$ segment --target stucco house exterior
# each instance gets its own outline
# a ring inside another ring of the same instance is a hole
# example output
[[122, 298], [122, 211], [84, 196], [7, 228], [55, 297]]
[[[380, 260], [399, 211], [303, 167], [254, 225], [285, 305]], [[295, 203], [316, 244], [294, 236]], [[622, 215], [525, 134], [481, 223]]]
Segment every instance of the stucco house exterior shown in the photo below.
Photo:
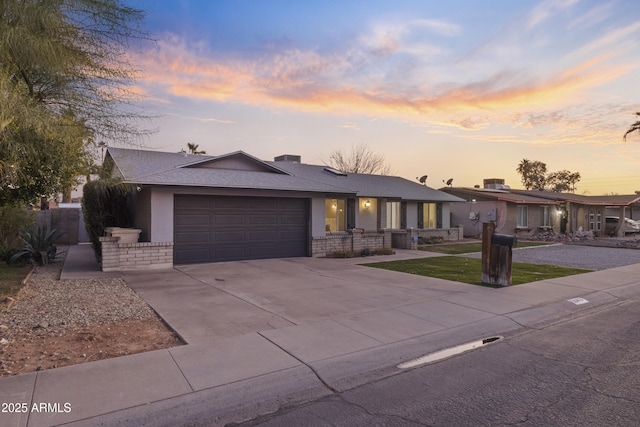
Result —
[[[496, 232], [525, 238], [543, 231], [551, 230], [562, 233], [574, 233], [580, 231], [590, 231], [600, 235], [605, 234], [606, 216], [633, 218], [634, 213], [637, 214], [640, 195], [619, 195], [597, 196], [581, 195], [570, 193], [560, 193], [542, 190], [530, 190], [512, 189], [502, 184], [497, 185], [492, 182], [504, 180], [489, 179], [485, 181], [484, 188], [442, 188], [441, 190], [465, 199], [466, 203], [451, 205], [453, 223], [463, 225], [467, 237], [479, 237], [482, 232], [482, 223], [491, 221], [496, 223]], [[624, 235], [624, 230], [621, 228], [615, 232], [620, 236]]]
[[[568, 193], [557, 193], [550, 191], [528, 190], [511, 190], [517, 194], [528, 195], [558, 202], [563, 210], [567, 212], [567, 219], [566, 232], [575, 232], [579, 230], [590, 231], [600, 234], [605, 233], [605, 222], [606, 216], [612, 216], [624, 218], [633, 218], [634, 210], [638, 211], [637, 205], [640, 200], [640, 195], [603, 195], [599, 196], [583, 195]], [[620, 229], [618, 235], [624, 235], [624, 230]]]
[[463, 226], [465, 236], [469, 237], [478, 238], [482, 236], [482, 223], [487, 222], [496, 222], [496, 233], [526, 237], [531, 236], [541, 231], [556, 230], [560, 229], [563, 214], [560, 202], [541, 198], [533, 196], [514, 193], [507, 189], [485, 188], [454, 188], [445, 188], [441, 190], [465, 199], [466, 203], [453, 205], [451, 209], [454, 222]]
[[[169, 244], [173, 249], [173, 262], [177, 264], [300, 256], [324, 256], [340, 250], [358, 251], [383, 247], [412, 247], [419, 236], [437, 235], [446, 240], [462, 239], [460, 227], [452, 227], [450, 219], [451, 205], [464, 201], [457, 197], [399, 177], [361, 174], [343, 173], [325, 166], [302, 164], [299, 156], [286, 155], [277, 157], [272, 161], [264, 161], [241, 151], [218, 156], [210, 156], [116, 148], [109, 147], [104, 161], [113, 165], [112, 175], [138, 188], [132, 198], [133, 226], [141, 230], [140, 244]], [[117, 242], [106, 239], [110, 245]]]

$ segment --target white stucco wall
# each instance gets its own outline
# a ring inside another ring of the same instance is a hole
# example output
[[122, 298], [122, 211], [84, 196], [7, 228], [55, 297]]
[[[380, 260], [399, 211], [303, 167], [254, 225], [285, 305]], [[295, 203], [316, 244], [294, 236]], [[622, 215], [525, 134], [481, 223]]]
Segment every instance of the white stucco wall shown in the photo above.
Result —
[[151, 194], [151, 231], [150, 242], [173, 242], [174, 210], [174, 193], [171, 189], [153, 188]]

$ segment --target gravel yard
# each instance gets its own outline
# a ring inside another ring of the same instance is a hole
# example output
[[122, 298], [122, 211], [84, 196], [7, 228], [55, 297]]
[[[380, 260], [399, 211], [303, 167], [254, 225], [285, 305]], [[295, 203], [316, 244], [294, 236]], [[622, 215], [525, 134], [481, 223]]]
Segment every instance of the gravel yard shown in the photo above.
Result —
[[[576, 245], [555, 244], [555, 245], [520, 248], [515, 247], [513, 251], [513, 261], [517, 262], [537, 264], [544, 264], [592, 270], [603, 270], [633, 264], [640, 263], [640, 250], [636, 249], [630, 249]], [[482, 254], [478, 254], [466, 255], [469, 257], [480, 258]]]
[[182, 344], [175, 333], [168, 329], [146, 302], [140, 297], [120, 278], [58, 280], [62, 264], [58, 262], [45, 267], [37, 267], [26, 286], [18, 293], [16, 300], [9, 309], [0, 312], [0, 376], [12, 375], [73, 364], [170, 347]]

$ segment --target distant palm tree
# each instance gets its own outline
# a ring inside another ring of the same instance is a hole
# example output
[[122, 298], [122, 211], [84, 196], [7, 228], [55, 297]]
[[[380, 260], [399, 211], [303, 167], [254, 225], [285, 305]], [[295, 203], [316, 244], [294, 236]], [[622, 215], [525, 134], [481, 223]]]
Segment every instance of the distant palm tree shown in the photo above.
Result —
[[[640, 120], [638, 120], [630, 126], [630, 127], [626, 132], [623, 137], [623, 138], [626, 142], [627, 135], [635, 131], [636, 131], [640, 132]], [[640, 112], [636, 112], [636, 115], [640, 117]]]
[[199, 155], [203, 155], [207, 153], [204, 150], [198, 151], [199, 144], [187, 143], [188, 151], [191, 154]]

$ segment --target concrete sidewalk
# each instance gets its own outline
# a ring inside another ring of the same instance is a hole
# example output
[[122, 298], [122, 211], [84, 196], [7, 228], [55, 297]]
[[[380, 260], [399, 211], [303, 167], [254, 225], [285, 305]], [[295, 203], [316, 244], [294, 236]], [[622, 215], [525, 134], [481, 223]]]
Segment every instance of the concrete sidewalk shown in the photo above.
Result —
[[[26, 404], [27, 412], [0, 413], [0, 424], [9, 426], [92, 425], [180, 425], [187, 411], [192, 418], [198, 412], [216, 413], [215, 424], [235, 422], [276, 410], [283, 404], [300, 402], [347, 389], [397, 372], [396, 364], [443, 348], [494, 335], [505, 334], [603, 304], [637, 297], [640, 293], [640, 264], [498, 289], [482, 287], [359, 266], [352, 260], [299, 258], [182, 266], [172, 270], [125, 274], [125, 279], [189, 345], [0, 379], [0, 401]], [[397, 256], [376, 257], [374, 261], [434, 255], [422, 252], [399, 251]], [[567, 301], [577, 296], [589, 301], [580, 305]], [[78, 267], [74, 267], [75, 274], [89, 274]], [[77, 252], [69, 251], [71, 262]]]

